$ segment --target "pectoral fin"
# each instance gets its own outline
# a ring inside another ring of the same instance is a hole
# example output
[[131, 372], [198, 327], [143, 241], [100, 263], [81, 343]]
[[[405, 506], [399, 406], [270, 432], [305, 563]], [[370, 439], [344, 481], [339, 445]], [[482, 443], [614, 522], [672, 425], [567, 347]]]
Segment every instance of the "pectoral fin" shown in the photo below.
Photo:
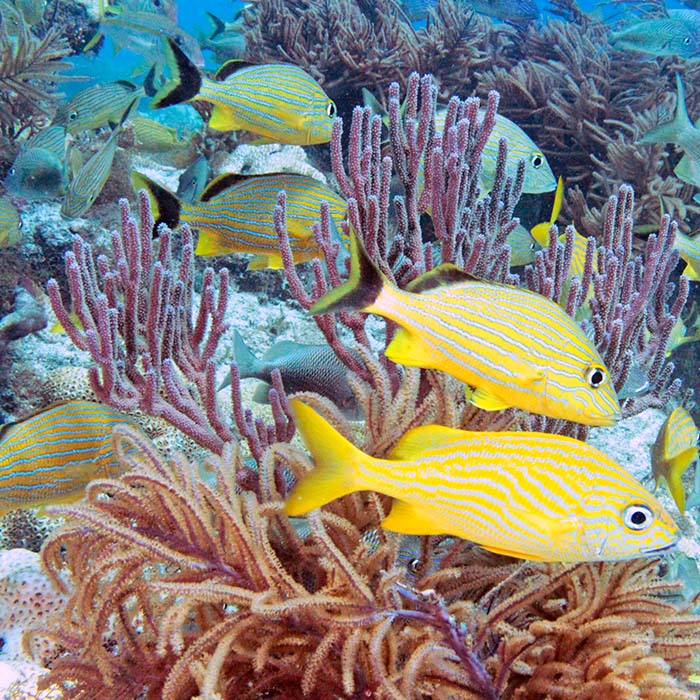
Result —
[[227, 131], [236, 130], [242, 128], [241, 124], [239, 122], [235, 117], [231, 110], [217, 105], [215, 105], [208, 123], [208, 126], [213, 129], [221, 131]]
[[403, 328], [398, 328], [386, 349], [385, 354], [388, 358], [394, 362], [408, 366], [415, 366], [429, 368], [434, 367], [435, 353], [428, 348], [416, 334], [411, 333]]
[[401, 500], [394, 500], [391, 511], [381, 524], [386, 529], [404, 534], [417, 535], [435, 535], [444, 533], [444, 529], [440, 528], [436, 522], [425, 509], [420, 508]]
[[471, 395], [471, 403], [481, 409], [488, 411], [493, 411], [502, 410], [508, 408], [512, 405], [497, 397], [482, 387], [477, 387]]

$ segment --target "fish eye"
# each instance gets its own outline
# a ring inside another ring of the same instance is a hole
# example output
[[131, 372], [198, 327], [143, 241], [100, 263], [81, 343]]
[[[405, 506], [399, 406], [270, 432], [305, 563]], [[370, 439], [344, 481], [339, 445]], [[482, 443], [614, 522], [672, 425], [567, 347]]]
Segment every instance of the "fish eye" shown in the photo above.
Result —
[[10, 176], [14, 176], [16, 172], [16, 171], [15, 167], [11, 167], [13, 168], [10, 168], [9, 173]]
[[68, 116], [68, 117], [70, 121], [74, 121], [78, 116], [78, 112], [76, 111], [71, 111]]
[[646, 506], [641, 504], [632, 504], [625, 509], [623, 515], [624, 526], [631, 530], [640, 531], [648, 528], [652, 523], [654, 518], [652, 510]]
[[419, 558], [415, 558], [408, 561], [407, 568], [409, 572], [414, 574], [418, 572], [421, 566], [421, 561]]
[[542, 166], [544, 162], [544, 157], [542, 153], [537, 152], [532, 155], [531, 160], [531, 165], [536, 169]]
[[334, 118], [336, 115], [336, 107], [333, 101], [331, 100], [330, 99], [327, 105], [326, 111], [329, 118]]
[[605, 368], [598, 365], [592, 365], [585, 371], [585, 378], [588, 384], [593, 388], [597, 388], [606, 383], [608, 377]]

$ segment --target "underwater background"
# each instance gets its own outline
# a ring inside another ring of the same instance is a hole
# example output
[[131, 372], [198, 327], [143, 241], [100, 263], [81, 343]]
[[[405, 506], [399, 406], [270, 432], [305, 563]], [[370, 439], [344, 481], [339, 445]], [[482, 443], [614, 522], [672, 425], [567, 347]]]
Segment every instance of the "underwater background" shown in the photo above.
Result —
[[0, 0], [0, 695], [4, 698], [236, 699], [281, 698], [603, 700], [700, 698], [700, 472], [698, 458], [700, 310], [700, 2], [546, 0], [254, 0], [250, 2], [150, 0]]

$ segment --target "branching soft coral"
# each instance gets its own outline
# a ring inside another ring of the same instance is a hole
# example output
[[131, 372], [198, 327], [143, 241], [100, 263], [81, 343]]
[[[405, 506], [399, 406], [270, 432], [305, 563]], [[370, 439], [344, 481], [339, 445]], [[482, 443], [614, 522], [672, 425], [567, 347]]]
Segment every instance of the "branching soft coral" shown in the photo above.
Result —
[[487, 554], [463, 541], [425, 537], [412, 570], [402, 566], [400, 536], [376, 529], [385, 512], [384, 500], [372, 494], [349, 495], [310, 515], [304, 528], [284, 515], [272, 465], [279, 459], [297, 475], [309, 468], [308, 457], [287, 445], [271, 446], [265, 453], [258, 492], [237, 492], [237, 472], [243, 467], [239, 451], [229, 444], [222, 457], [209, 460], [204, 481], [197, 466], [178, 459], [164, 462], [147, 440], [125, 426], [116, 429], [118, 459], [132, 471], [117, 479], [92, 482], [87, 504], [60, 508], [72, 524], [51, 538], [43, 550], [44, 561], [60, 586], [70, 574], [69, 597], [55, 640], [65, 649], [42, 684], [61, 686], [64, 698], [242, 699], [273, 698], [462, 698], [466, 700], [602, 698], [693, 699], [678, 680], [688, 674], [700, 636], [700, 618], [669, 602], [678, 585], [659, 580], [659, 560], [574, 566], [524, 564]]

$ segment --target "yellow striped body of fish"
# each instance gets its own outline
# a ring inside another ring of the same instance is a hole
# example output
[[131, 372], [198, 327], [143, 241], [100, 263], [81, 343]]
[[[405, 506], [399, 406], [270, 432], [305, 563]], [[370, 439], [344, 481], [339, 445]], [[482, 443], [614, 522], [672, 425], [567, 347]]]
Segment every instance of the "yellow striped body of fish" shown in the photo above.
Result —
[[291, 173], [276, 173], [246, 176], [235, 174], [223, 174], [209, 183], [197, 201], [189, 203], [179, 201], [175, 195], [140, 173], [133, 172], [132, 183], [135, 189], [144, 189], [149, 193], [156, 218], [172, 228], [184, 221], [199, 232], [196, 255], [207, 256], [246, 253], [256, 256], [249, 265], [249, 269], [282, 268], [282, 260], [273, 218], [280, 190], [286, 191], [286, 220], [289, 237], [295, 261], [307, 261], [321, 254], [313, 237], [313, 224], [320, 219], [320, 204], [327, 201], [332, 219], [338, 228], [346, 213], [346, 203], [344, 199], [317, 180], [308, 176]]
[[351, 234], [351, 274], [347, 281], [318, 300], [310, 309], [312, 314], [352, 309], [378, 314], [393, 321], [400, 326], [386, 349], [387, 358], [400, 364], [444, 371], [476, 389], [471, 395], [471, 402], [484, 410], [497, 410], [513, 406], [532, 412], [591, 425], [610, 426], [620, 418], [620, 406], [609, 373], [596, 349], [577, 324], [558, 305], [540, 294], [518, 287], [475, 279], [452, 265], [442, 265], [416, 280], [405, 290], [401, 290], [381, 275], [355, 236]]
[[666, 481], [670, 492], [681, 514], [685, 511], [685, 495], [681, 479], [684, 473], [698, 456], [698, 429], [692, 418], [686, 409], [678, 406], [670, 415], [664, 423], [651, 450], [652, 458], [652, 471], [655, 478], [655, 487], [657, 489], [663, 477]]
[[5, 196], [0, 196], [0, 248], [8, 248], [18, 245], [22, 239], [22, 221], [19, 212], [10, 199]]
[[214, 105], [209, 124], [212, 129], [224, 131], [243, 129], [258, 135], [268, 142], [304, 145], [327, 143], [330, 139], [336, 110], [333, 102], [318, 83], [300, 67], [289, 64], [272, 64], [256, 65], [236, 60], [225, 63], [217, 72], [214, 80], [204, 77], [174, 41], [169, 38], [167, 43], [169, 56], [168, 63], [175, 75], [173, 79], [157, 93], [151, 104], [154, 109], [192, 100], [200, 100]]
[[118, 411], [99, 403], [86, 401], [72, 401], [52, 406], [24, 419], [0, 428], [0, 514], [16, 509], [77, 501], [83, 496], [86, 484], [92, 479], [117, 476], [119, 469], [113, 454], [111, 437], [113, 427], [118, 423], [134, 424], [134, 420]]
[[632, 475], [596, 448], [572, 438], [542, 433], [512, 432], [470, 432], [434, 425], [418, 427], [405, 434], [385, 460], [372, 457], [350, 443], [312, 409], [297, 400], [291, 400], [296, 424], [316, 466], [296, 484], [284, 505], [287, 514], [295, 517], [347, 494], [365, 490], [375, 491], [394, 498], [392, 509], [381, 525], [387, 529], [411, 535], [451, 535], [472, 541], [491, 551], [530, 560], [567, 562], [617, 560], [650, 555], [674, 545], [679, 537], [677, 525], [656, 499]]

